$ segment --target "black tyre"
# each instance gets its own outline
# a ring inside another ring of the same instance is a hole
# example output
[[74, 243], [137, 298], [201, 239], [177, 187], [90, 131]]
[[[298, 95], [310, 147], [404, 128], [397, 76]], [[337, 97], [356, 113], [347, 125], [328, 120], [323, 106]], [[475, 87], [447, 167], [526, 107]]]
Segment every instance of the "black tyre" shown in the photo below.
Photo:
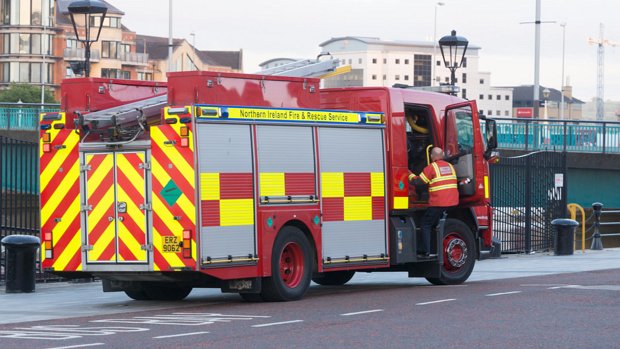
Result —
[[154, 300], [170, 301], [181, 300], [185, 298], [189, 295], [192, 290], [192, 287], [186, 287], [178, 286], [173, 283], [152, 283], [144, 286], [144, 292], [148, 298]]
[[447, 219], [444, 233], [443, 244], [443, 263], [440, 277], [436, 278], [427, 278], [428, 281], [436, 285], [449, 285], [460, 284], [466, 281], [473, 270], [477, 253], [474, 236], [470, 229], [466, 224], [459, 220], [453, 219]]
[[267, 277], [263, 279], [262, 292], [262, 298], [267, 301], [288, 301], [301, 299], [309, 287], [311, 279], [312, 269], [312, 255], [311, 246], [308, 240], [301, 230], [292, 226], [286, 226], [278, 233], [273, 246], [271, 260], [271, 277]]
[[320, 285], [327, 286], [338, 286], [346, 284], [354, 275], [356, 271], [337, 271], [333, 272], [328, 272], [324, 273], [318, 277], [312, 278], [312, 281]]
[[128, 297], [129, 297], [135, 300], [150, 300], [145, 291], [141, 289], [125, 289], [124, 291]]

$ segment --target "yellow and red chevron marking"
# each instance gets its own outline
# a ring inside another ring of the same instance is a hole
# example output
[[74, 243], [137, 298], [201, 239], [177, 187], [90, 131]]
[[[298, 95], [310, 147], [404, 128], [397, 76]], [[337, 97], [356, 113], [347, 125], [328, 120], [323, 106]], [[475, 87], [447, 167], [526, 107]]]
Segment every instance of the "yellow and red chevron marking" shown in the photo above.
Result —
[[[40, 147], [41, 219], [41, 231], [43, 237], [47, 233], [52, 233], [52, 258], [45, 259], [45, 245], [41, 247], [42, 263], [43, 268], [48, 269], [52, 268], [57, 271], [82, 271], [80, 224], [80, 191], [79, 178], [80, 174], [78, 145], [79, 137], [73, 130], [63, 129], [56, 129], [52, 126], [49, 130], [40, 131], [42, 140], [45, 133], [49, 133], [51, 148], [50, 152], [43, 152], [43, 139], [40, 143]], [[65, 114], [61, 112], [61, 119], [53, 123], [64, 123]], [[53, 124], [42, 120], [42, 124]]]
[[321, 181], [323, 209], [323, 221], [344, 221], [377, 220], [385, 219], [384, 177], [384, 173], [380, 172], [349, 173], [337, 172], [323, 172], [321, 175]]
[[117, 255], [118, 261], [133, 262], [147, 261], [147, 256], [146, 249], [142, 247], [146, 245], [146, 213], [141, 205], [145, 205], [145, 183], [144, 170], [140, 167], [144, 162], [145, 154], [143, 151], [138, 153], [117, 153], [116, 160], [117, 202], [122, 202], [126, 203], [126, 213], [119, 212], [118, 231], [118, 246]]
[[202, 220], [202, 226], [208, 227], [227, 226], [254, 225], [253, 173], [200, 173]]
[[[190, 124], [180, 124], [176, 123], [150, 127], [151, 135], [152, 172], [153, 242], [154, 270], [161, 271], [177, 270], [181, 268], [196, 268], [196, 207], [195, 199], [196, 193], [195, 184], [193, 132]], [[192, 258], [183, 258], [182, 252], [163, 252], [164, 238], [168, 236], [176, 236], [180, 242], [183, 236], [183, 230], [192, 230]], [[189, 127], [189, 147], [180, 147], [180, 127]], [[175, 188], [180, 191], [178, 198], [170, 205], [165, 195]], [[164, 188], [168, 188], [165, 193]]]
[[89, 262], [96, 261], [116, 261], [116, 238], [114, 218], [115, 217], [114, 182], [114, 156], [111, 152], [107, 154], [86, 154], [86, 163], [91, 169], [87, 171], [86, 190], [87, 204], [93, 208], [87, 211], [87, 237], [88, 245], [93, 246], [87, 253], [87, 258]]

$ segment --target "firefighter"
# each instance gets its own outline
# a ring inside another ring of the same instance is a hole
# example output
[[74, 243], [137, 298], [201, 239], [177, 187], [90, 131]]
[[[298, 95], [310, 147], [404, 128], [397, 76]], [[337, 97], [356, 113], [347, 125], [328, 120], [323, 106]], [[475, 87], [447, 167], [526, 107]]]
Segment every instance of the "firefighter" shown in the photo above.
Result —
[[430, 256], [430, 242], [431, 230], [437, 223], [441, 215], [449, 208], [458, 205], [459, 201], [459, 197], [456, 173], [452, 165], [444, 160], [444, 153], [442, 149], [438, 147], [434, 147], [431, 151], [430, 157], [431, 163], [417, 176], [411, 172], [408, 180], [417, 186], [428, 186], [429, 194], [429, 206], [424, 215], [422, 221], [422, 242], [417, 251], [419, 257], [426, 258]]

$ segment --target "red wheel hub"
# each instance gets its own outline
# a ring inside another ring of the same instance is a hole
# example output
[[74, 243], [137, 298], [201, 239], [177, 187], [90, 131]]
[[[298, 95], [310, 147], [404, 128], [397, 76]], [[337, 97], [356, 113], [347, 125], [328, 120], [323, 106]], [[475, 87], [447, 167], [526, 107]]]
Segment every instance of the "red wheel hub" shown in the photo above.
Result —
[[290, 242], [284, 246], [280, 256], [280, 276], [283, 282], [287, 287], [292, 288], [296, 287], [300, 282], [304, 273], [304, 257], [302, 249], [297, 243]]
[[446, 270], [453, 271], [459, 270], [465, 263], [467, 259], [468, 254], [468, 250], [467, 245], [460, 235], [459, 233], [454, 232], [449, 234], [443, 239], [444, 255], [444, 265]]

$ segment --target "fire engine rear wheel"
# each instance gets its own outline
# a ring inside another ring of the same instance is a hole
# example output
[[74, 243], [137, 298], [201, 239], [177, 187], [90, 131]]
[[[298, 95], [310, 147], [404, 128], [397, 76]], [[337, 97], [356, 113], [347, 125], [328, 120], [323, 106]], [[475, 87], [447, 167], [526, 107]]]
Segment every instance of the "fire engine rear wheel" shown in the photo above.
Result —
[[320, 277], [311, 278], [313, 279], [311, 280], [320, 285], [327, 286], [338, 286], [346, 284], [354, 275], [356, 271], [348, 271], [339, 271], [323, 273]]
[[273, 245], [271, 261], [271, 277], [267, 277], [263, 279], [262, 292], [262, 298], [267, 301], [288, 301], [301, 299], [309, 287], [311, 279], [312, 265], [312, 255], [310, 243], [301, 230], [292, 226], [285, 226], [278, 234]]
[[245, 302], [261, 302], [264, 300], [261, 294], [251, 293], [238, 293]]
[[474, 268], [476, 253], [476, 249], [474, 236], [470, 229], [466, 224], [459, 220], [453, 219], [447, 219], [445, 229], [443, 243], [443, 263], [440, 277], [436, 278], [427, 278], [428, 281], [436, 285], [446, 285], [461, 284], [467, 280]]
[[185, 287], [179, 286], [173, 283], [151, 283], [144, 286], [144, 290], [145, 294], [150, 298], [148, 299], [166, 301], [181, 300], [185, 298], [189, 295], [192, 290], [192, 287]]
[[124, 291], [128, 297], [129, 297], [135, 300], [150, 300], [146, 293], [143, 289], [126, 289]]

